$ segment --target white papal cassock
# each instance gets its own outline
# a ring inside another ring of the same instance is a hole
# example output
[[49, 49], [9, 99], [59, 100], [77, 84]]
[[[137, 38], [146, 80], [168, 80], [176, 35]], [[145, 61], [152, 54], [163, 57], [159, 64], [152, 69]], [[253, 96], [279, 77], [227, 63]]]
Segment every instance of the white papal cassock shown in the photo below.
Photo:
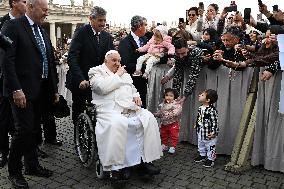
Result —
[[144, 162], [151, 162], [160, 158], [162, 154], [160, 134], [158, 124], [153, 114], [148, 111], [137, 106], [133, 101], [133, 97], [139, 97], [139, 94], [133, 84], [132, 78], [126, 73], [121, 76], [110, 71], [105, 64], [89, 69], [89, 78], [92, 91], [92, 103], [97, 106], [97, 122], [95, 130], [99, 157], [102, 164], [105, 170], [115, 170], [139, 164], [142, 158]]

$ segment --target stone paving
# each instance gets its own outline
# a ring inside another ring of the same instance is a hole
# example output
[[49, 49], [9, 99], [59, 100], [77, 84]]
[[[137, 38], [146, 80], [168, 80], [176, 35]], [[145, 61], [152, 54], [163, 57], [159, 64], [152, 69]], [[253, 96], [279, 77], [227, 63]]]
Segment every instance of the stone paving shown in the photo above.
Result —
[[[268, 188], [284, 188], [284, 173], [267, 171], [260, 167], [255, 167], [240, 175], [237, 175], [224, 171], [224, 166], [229, 160], [229, 156], [218, 156], [214, 168], [205, 168], [200, 164], [194, 163], [193, 160], [197, 153], [197, 147], [186, 143], [179, 144], [175, 155], [166, 154], [158, 161], [154, 163], [162, 168], [161, 174], [147, 180], [139, 178], [135, 173], [128, 182], [123, 185], [114, 185], [108, 180], [100, 180], [96, 178], [94, 168], [87, 169], [81, 165], [75, 152], [73, 142], [73, 126], [69, 118], [57, 120], [58, 130], [58, 138], [64, 140], [63, 147], [56, 147], [45, 145], [41, 148], [51, 156], [40, 160], [41, 164], [54, 171], [54, 175], [49, 179], [36, 177], [26, 176], [31, 189], [67, 189], [71, 188], [76, 189], [105, 189], [114, 188], [137, 189], [182, 189], [191, 188], [195, 189], [202, 188], [207, 189], [217, 188], [215, 189], [230, 188], [253, 188], [257, 189]], [[7, 166], [0, 170], [0, 189], [9, 189], [11, 186], [7, 179]]]

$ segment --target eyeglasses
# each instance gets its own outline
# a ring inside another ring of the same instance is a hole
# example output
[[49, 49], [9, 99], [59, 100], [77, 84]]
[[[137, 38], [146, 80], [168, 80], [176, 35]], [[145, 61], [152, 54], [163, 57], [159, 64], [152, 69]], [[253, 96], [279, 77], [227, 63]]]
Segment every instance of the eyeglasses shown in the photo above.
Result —
[[188, 16], [193, 16], [193, 17], [197, 15], [195, 14], [188, 14]]

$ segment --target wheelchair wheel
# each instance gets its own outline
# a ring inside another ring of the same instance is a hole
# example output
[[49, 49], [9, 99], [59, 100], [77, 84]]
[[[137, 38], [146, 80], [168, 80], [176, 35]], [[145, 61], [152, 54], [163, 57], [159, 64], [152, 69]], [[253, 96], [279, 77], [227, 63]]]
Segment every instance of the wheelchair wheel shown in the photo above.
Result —
[[103, 171], [103, 167], [101, 163], [100, 164], [100, 160], [96, 160], [96, 174], [97, 178], [102, 179], [104, 179], [106, 176], [106, 172]]
[[85, 113], [81, 113], [78, 118], [77, 124], [75, 126], [75, 146], [77, 154], [84, 167], [90, 167], [93, 163], [96, 156], [97, 158], [97, 151], [95, 133], [94, 129], [93, 124], [89, 116]]

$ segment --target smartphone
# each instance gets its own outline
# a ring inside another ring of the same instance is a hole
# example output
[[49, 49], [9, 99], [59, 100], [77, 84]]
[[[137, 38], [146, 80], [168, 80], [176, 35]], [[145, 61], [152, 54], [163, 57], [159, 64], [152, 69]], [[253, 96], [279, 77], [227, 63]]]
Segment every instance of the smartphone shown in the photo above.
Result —
[[184, 18], [179, 18], [179, 23], [184, 23]]
[[277, 12], [279, 9], [278, 10], [278, 5], [274, 5], [272, 6], [273, 8], [273, 12]]
[[205, 10], [204, 9], [204, 3], [203, 2], [199, 2], [199, 9]]
[[186, 17], [185, 15], [186, 21], [186, 25], [189, 25], [188, 15], [189, 11], [187, 9], [186, 12]]
[[258, 0], [258, 4], [259, 6], [263, 6], [262, 0]]
[[251, 9], [252, 8], [245, 8], [244, 11], [244, 21], [247, 25], [250, 21]]

